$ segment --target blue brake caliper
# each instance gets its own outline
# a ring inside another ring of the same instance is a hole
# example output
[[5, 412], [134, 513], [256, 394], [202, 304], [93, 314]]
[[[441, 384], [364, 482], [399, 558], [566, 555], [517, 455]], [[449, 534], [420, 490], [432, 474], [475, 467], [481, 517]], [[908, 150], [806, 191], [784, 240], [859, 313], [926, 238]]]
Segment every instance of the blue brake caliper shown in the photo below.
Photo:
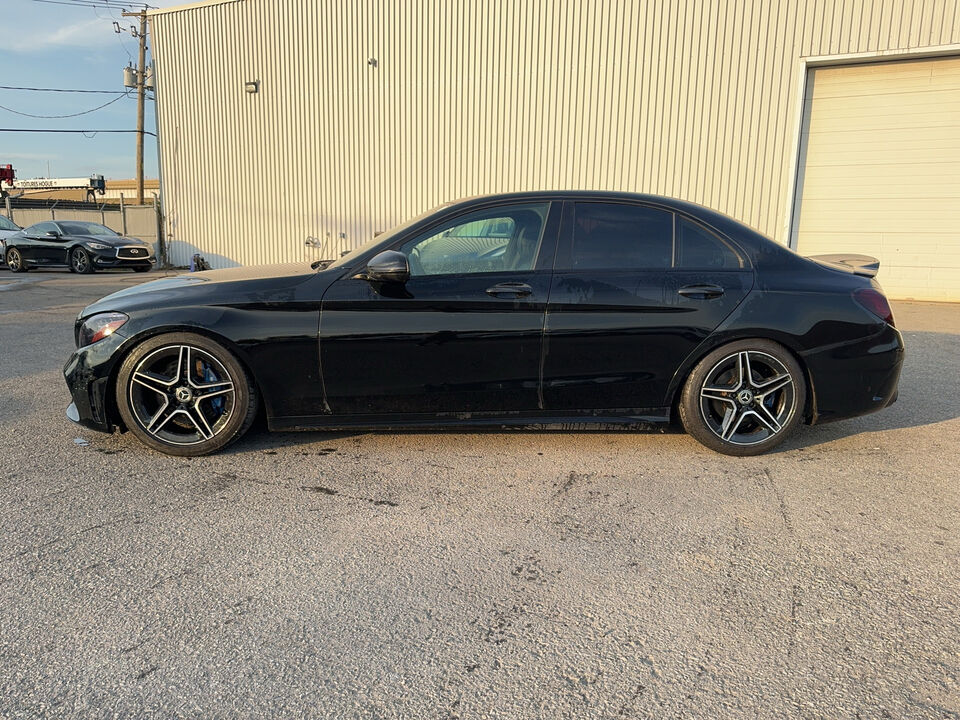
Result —
[[[210, 406], [216, 413], [218, 417], [222, 414], [224, 406], [224, 396], [219, 396], [209, 401]], [[210, 367], [207, 363], [203, 363], [203, 377], [205, 382], [208, 383], [216, 382], [218, 379]]]

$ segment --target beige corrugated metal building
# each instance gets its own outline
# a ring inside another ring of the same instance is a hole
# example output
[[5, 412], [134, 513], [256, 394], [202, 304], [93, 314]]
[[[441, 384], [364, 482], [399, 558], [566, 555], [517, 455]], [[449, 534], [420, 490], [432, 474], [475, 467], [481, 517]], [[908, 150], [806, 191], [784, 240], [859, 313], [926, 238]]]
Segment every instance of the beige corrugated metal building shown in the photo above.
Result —
[[[334, 255], [415, 214], [447, 200], [480, 193], [545, 188], [594, 188], [649, 192], [684, 198], [728, 213], [804, 254], [853, 250], [881, 257], [881, 280], [892, 297], [960, 300], [960, 5], [957, 0], [623, 0], [468, 1], [464, 0], [225, 0], [151, 12], [161, 155], [161, 176], [171, 261], [183, 265], [199, 250], [216, 266], [298, 260]], [[303, 246], [308, 236], [325, 242], [322, 252]]]

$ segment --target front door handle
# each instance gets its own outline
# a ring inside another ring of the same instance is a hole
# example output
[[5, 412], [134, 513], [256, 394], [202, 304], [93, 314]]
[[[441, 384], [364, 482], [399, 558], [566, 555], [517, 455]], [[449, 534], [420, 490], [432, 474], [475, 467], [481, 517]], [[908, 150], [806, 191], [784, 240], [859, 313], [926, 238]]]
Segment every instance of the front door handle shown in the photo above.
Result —
[[724, 288], [716, 285], [703, 284], [699, 285], [692, 285], [681, 287], [677, 292], [682, 296], [694, 299], [711, 299], [719, 297], [724, 294]]
[[499, 298], [508, 297], [512, 297], [516, 298], [528, 296], [532, 294], [533, 290], [528, 284], [520, 282], [503, 282], [488, 288], [485, 292], [489, 295]]

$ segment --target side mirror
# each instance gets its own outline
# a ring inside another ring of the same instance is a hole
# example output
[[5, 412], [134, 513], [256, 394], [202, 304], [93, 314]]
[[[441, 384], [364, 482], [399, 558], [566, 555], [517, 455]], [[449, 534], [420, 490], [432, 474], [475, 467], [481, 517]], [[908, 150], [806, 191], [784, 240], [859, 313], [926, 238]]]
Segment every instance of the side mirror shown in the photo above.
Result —
[[369, 281], [399, 283], [406, 283], [410, 277], [409, 263], [405, 254], [395, 251], [385, 251], [376, 255], [368, 262], [364, 278]]
[[44, 232], [44, 237], [53, 239], [57, 239], [61, 237], [61, 234], [57, 231], [52, 230]]

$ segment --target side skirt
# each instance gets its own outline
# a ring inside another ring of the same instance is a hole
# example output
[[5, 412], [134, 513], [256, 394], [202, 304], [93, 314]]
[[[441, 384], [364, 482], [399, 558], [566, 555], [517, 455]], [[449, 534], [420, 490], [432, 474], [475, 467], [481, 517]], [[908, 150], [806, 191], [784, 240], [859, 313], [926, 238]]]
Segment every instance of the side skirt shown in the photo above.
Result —
[[526, 429], [579, 430], [604, 430], [608, 426], [627, 426], [643, 430], [660, 431], [670, 420], [669, 407], [619, 412], [615, 410], [569, 416], [558, 416], [545, 413], [518, 413], [506, 415], [467, 413], [391, 415], [375, 415], [270, 417], [267, 421], [270, 431], [291, 431], [361, 429], [375, 430], [409, 428], [470, 427], [497, 427]]

